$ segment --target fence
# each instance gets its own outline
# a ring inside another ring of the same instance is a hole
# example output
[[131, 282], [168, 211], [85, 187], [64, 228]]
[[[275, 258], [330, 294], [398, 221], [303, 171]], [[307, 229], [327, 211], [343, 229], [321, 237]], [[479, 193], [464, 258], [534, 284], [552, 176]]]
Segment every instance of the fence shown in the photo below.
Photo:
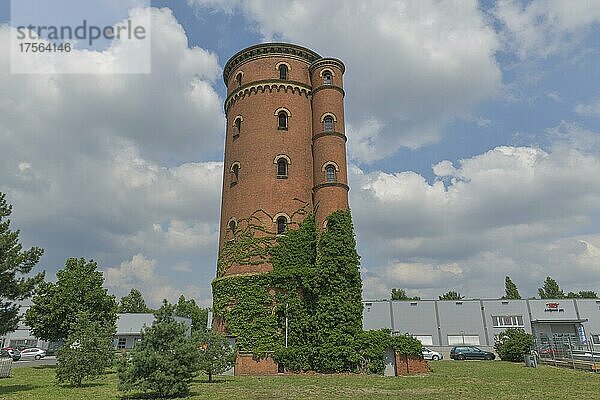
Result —
[[12, 359], [10, 358], [0, 358], [0, 378], [3, 378], [10, 377], [10, 375], [12, 364]]
[[600, 372], [600, 351], [596, 350], [590, 337], [590, 339], [582, 343], [580, 339], [575, 335], [566, 335], [562, 336], [556, 336], [552, 338], [545, 338], [542, 340], [536, 340], [535, 345], [535, 353], [538, 357], [539, 363], [565, 367], [596, 372]]

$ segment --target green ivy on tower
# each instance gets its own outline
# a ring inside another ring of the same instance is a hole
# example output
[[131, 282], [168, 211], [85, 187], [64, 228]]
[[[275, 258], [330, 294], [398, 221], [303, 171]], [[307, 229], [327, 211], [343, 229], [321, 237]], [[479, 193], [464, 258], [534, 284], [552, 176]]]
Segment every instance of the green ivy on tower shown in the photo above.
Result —
[[[240, 351], [251, 351], [259, 358], [272, 351], [275, 360], [284, 364], [288, 370], [301, 371], [335, 372], [364, 370], [374, 372], [383, 372], [383, 346], [402, 347], [412, 355], [420, 356], [421, 346], [412, 339], [392, 338], [388, 331], [362, 332], [362, 286], [359, 269], [360, 258], [357, 252], [350, 210], [335, 212], [328, 216], [325, 230], [317, 234], [314, 216], [309, 213], [297, 229], [289, 229], [285, 236], [265, 235], [255, 237], [256, 226], [246, 221], [244, 229], [236, 233], [235, 239], [226, 243], [219, 257], [217, 278], [213, 282], [213, 309], [215, 316], [225, 321], [228, 333], [237, 337], [236, 346]], [[232, 276], [222, 276], [227, 268], [234, 264], [264, 263], [268, 259], [273, 265], [273, 270], [267, 273]], [[285, 347], [285, 321], [287, 315], [288, 321], [288, 347]]]

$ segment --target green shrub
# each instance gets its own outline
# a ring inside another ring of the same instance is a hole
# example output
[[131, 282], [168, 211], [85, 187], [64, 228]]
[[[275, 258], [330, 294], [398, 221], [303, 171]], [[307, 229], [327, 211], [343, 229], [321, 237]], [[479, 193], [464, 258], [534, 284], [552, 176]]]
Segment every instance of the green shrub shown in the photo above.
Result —
[[507, 361], [520, 362], [524, 360], [524, 355], [530, 352], [534, 343], [534, 339], [532, 335], [519, 328], [510, 328], [507, 329], [496, 337], [494, 348], [502, 360]]
[[192, 339], [186, 335], [186, 328], [184, 324], [176, 321], [174, 317], [174, 306], [168, 304], [165, 299], [162, 307], [155, 313], [155, 320], [151, 326], [144, 329], [141, 340], [130, 353], [131, 359], [123, 357], [118, 369], [119, 381], [119, 389], [123, 391], [139, 390], [145, 392], [152, 392], [160, 398], [188, 395], [191, 383], [198, 369], [199, 349]]
[[366, 373], [383, 374], [384, 370], [384, 355], [385, 349], [391, 347], [391, 340], [392, 338], [388, 329], [378, 330], [364, 331], [357, 339], [357, 346], [360, 357], [359, 368], [360, 372]]
[[79, 387], [84, 379], [96, 379], [104, 373], [105, 368], [110, 367], [114, 356], [114, 348], [113, 343], [114, 327], [106, 327], [96, 321], [90, 321], [88, 313], [79, 313], [71, 327], [71, 332], [66, 341], [57, 352], [57, 363], [56, 376], [59, 383], [67, 382], [74, 386]]
[[391, 347], [395, 349], [399, 354], [410, 357], [422, 358], [422, 353], [423, 347], [421, 342], [417, 339], [409, 335], [402, 335], [398, 336], [391, 337]]

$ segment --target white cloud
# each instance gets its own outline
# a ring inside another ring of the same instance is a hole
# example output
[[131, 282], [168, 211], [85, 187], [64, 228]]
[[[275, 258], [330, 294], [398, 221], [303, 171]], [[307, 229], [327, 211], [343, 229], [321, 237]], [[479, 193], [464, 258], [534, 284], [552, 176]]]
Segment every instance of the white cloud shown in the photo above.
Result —
[[[109, 138], [118, 138], [134, 142], [144, 157], [159, 160], [167, 159], [165, 148], [177, 153], [178, 160], [195, 159], [199, 156], [211, 154], [221, 147], [223, 116], [220, 98], [211, 85], [220, 75], [217, 57], [204, 49], [188, 47], [185, 33], [169, 9], [152, 9], [152, 74], [114, 74], [92, 75], [85, 73], [95, 65], [96, 60], [89, 60], [89, 51], [75, 51], [71, 53], [72, 63], [82, 74], [60, 74], [26, 75], [10, 74], [10, 53], [4, 52], [0, 57], [0, 86], [6, 94], [0, 104], [0, 137], [9, 136], [16, 149], [26, 148], [33, 138], [42, 147], [54, 150], [61, 143], [75, 143], [87, 152], [106, 145]], [[95, 58], [103, 58], [102, 64], [108, 69], [123, 63], [135, 63], [135, 53], [118, 47], [128, 45], [119, 42], [104, 52], [96, 52]], [[11, 28], [5, 24], [0, 26], [0, 46], [9, 48]], [[27, 132], [35, 132], [35, 138], [30, 137]]]
[[[205, 304], [210, 292], [210, 280], [214, 277], [218, 232], [219, 201], [222, 179], [222, 162], [193, 162], [221, 153], [223, 125], [222, 100], [212, 86], [219, 79], [220, 69], [215, 54], [200, 48], [189, 48], [186, 34], [169, 9], [153, 9], [152, 74], [115, 74], [95, 75], [79, 74], [10, 75], [9, 53], [0, 53], [0, 142], [4, 150], [0, 159], [0, 191], [8, 193], [8, 199], [14, 206], [13, 223], [20, 228], [25, 244], [42, 246], [46, 251], [40, 267], [48, 270], [49, 279], [67, 257], [95, 258], [101, 267], [118, 264], [123, 260], [133, 260], [121, 266], [121, 275], [111, 269], [113, 288], [121, 295], [130, 288], [115, 283], [120, 280], [131, 286], [149, 290], [153, 303], [163, 297], [173, 298], [178, 290], [190, 295], [198, 295]], [[98, 53], [107, 63], [136, 62], [131, 54], [113, 49], [113, 53]], [[0, 44], [8, 48], [10, 27], [0, 24]], [[82, 53], [74, 52], [82, 72], [86, 72], [88, 60]], [[190, 271], [193, 271], [195, 286], [188, 286]]]
[[550, 92], [546, 93], [546, 96], [551, 99], [558, 103], [562, 103], [562, 99], [559, 93], [555, 91]]
[[549, 274], [574, 288], [600, 287], [600, 259], [598, 250], [600, 234], [583, 234], [597, 223], [600, 210], [600, 159], [598, 152], [590, 151], [599, 145], [598, 134], [564, 123], [548, 132], [554, 143], [549, 149], [501, 146], [479, 155], [455, 163], [445, 160], [433, 166], [436, 179], [431, 183], [415, 172], [388, 173], [377, 171], [366, 173], [355, 167], [350, 169], [351, 185], [351, 204], [365, 268], [365, 296], [380, 297], [393, 286], [415, 289], [425, 296], [437, 296], [441, 291], [458, 288], [469, 296], [496, 296], [501, 294], [504, 275], [508, 274], [519, 280], [528, 295], [535, 295], [535, 287]]
[[590, 32], [592, 25], [600, 21], [600, 3], [596, 1], [582, 0], [534, 0], [525, 4], [518, 0], [501, 0], [496, 6], [494, 12], [495, 17], [504, 24], [503, 35], [508, 49], [512, 50], [522, 59], [533, 57], [539, 57], [544, 58], [568, 50], [575, 44], [579, 43]]
[[227, 13], [237, 10], [254, 23], [266, 40], [284, 39], [313, 48], [325, 56], [339, 57], [347, 66], [346, 80], [348, 133], [354, 138], [349, 143], [350, 156], [362, 162], [371, 162], [392, 155], [402, 146], [413, 149], [439, 141], [444, 125], [454, 117], [469, 118], [470, 109], [482, 100], [495, 95], [500, 89], [501, 73], [494, 56], [499, 45], [494, 31], [488, 27], [476, 0], [418, 1], [378, 0], [342, 0], [328, 1], [326, 7], [320, 0], [298, 1], [289, 0], [274, 2], [262, 0], [238, 1], [188, 0], [190, 4], [220, 10]]
[[147, 258], [142, 254], [136, 254], [130, 260], [122, 262], [118, 267], [112, 267], [104, 270], [105, 284], [111, 291], [121, 297], [129, 293], [132, 288], [136, 288], [142, 292], [148, 305], [154, 307], [159, 306], [163, 299], [167, 299], [171, 302], [176, 302], [180, 295], [182, 294], [189, 298], [197, 299], [204, 306], [208, 306], [210, 302], [202, 288], [196, 285], [175, 285], [168, 277], [163, 267], [161, 274], [158, 270], [156, 260]]
[[577, 114], [589, 116], [600, 116], [600, 98], [598, 98], [598, 99], [592, 102], [587, 104], [583, 103], [577, 103], [574, 109], [574, 110]]

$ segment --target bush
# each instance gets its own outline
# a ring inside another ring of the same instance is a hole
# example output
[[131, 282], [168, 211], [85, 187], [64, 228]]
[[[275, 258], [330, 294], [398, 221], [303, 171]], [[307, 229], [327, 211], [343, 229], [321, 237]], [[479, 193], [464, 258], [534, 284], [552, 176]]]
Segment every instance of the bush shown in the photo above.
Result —
[[79, 313], [75, 321], [72, 325], [71, 332], [66, 341], [57, 352], [57, 359], [58, 363], [56, 371], [56, 376], [59, 383], [63, 383], [67, 382], [75, 386], [80, 387], [84, 379], [96, 379], [104, 373], [105, 368], [111, 366], [114, 354], [113, 338], [114, 332], [114, 327], [107, 328], [96, 321], [90, 321], [88, 313]]
[[278, 362], [284, 364], [287, 370], [299, 372], [300, 371], [315, 370], [319, 372], [328, 372], [347, 371], [377, 374], [384, 374], [384, 353], [386, 349], [392, 348], [401, 354], [410, 357], [422, 358], [422, 345], [420, 341], [409, 335], [392, 336], [389, 329], [363, 331], [345, 346], [340, 346], [339, 342], [331, 341], [319, 347], [313, 346], [281, 348], [275, 352], [274, 359]]
[[421, 342], [417, 339], [409, 335], [401, 335], [399, 336], [395, 336], [391, 338], [391, 346], [400, 354], [405, 356], [410, 357], [422, 358], [422, 353], [423, 347]]
[[384, 370], [384, 353], [387, 348], [391, 347], [391, 338], [390, 331], [386, 329], [380, 330], [363, 331], [357, 340], [358, 352], [360, 356], [359, 371], [365, 373], [383, 374]]
[[176, 321], [174, 317], [174, 307], [165, 301], [162, 307], [156, 312], [153, 324], [145, 329], [142, 335], [142, 339], [135, 347], [131, 353], [131, 359], [122, 358], [118, 369], [119, 381], [119, 389], [123, 391], [140, 390], [144, 392], [150, 391], [162, 398], [188, 395], [190, 384], [198, 369], [199, 350], [191, 338], [186, 336], [186, 328], [184, 324]]
[[522, 329], [509, 328], [497, 336], [494, 347], [502, 360], [507, 361], [519, 362], [523, 361], [525, 354], [529, 353], [533, 346], [534, 342], [533, 336]]
[[200, 350], [198, 363], [199, 369], [207, 374], [209, 378], [209, 382], [212, 382], [212, 376], [226, 371], [232, 367], [235, 361], [235, 352], [230, 346], [225, 336], [217, 332], [210, 331], [196, 333], [195, 337], [195, 341], [199, 346]]

